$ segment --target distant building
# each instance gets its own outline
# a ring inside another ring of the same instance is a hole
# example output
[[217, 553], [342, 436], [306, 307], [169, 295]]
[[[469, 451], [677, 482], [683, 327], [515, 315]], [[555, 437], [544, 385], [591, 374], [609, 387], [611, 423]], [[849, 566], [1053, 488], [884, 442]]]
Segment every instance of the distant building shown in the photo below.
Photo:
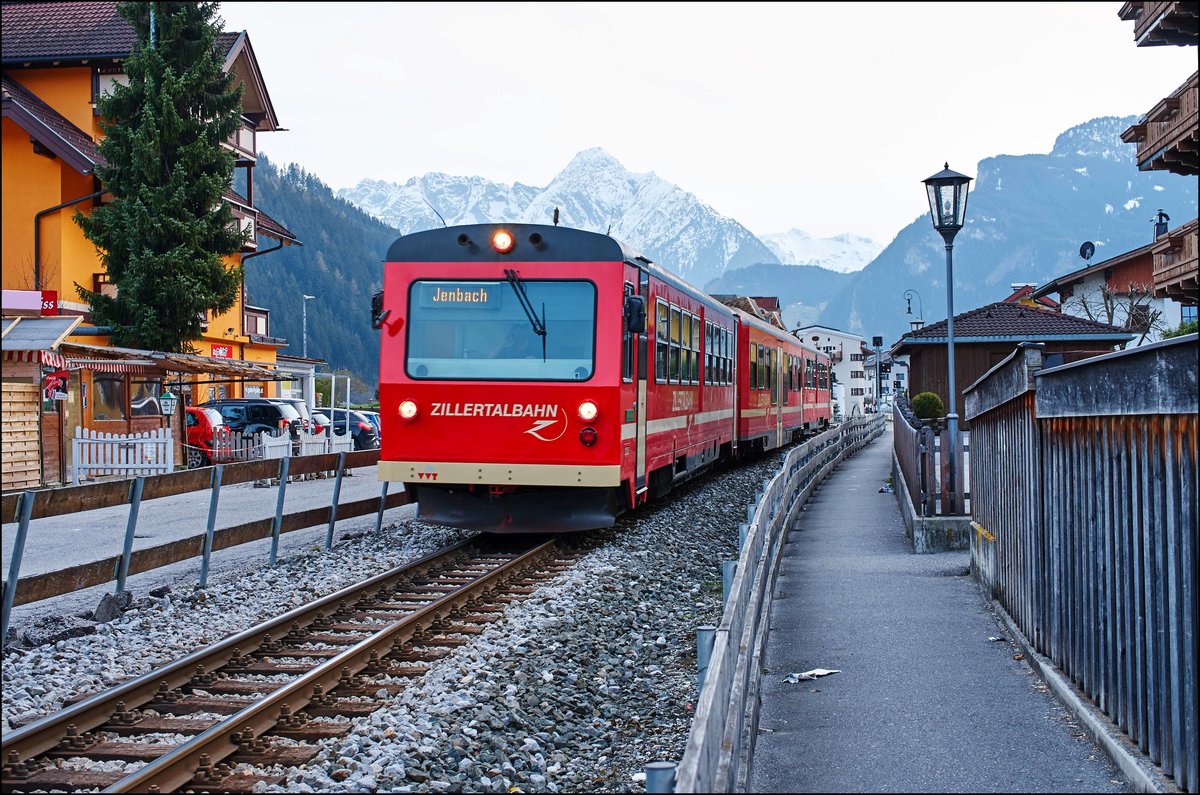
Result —
[[818, 325], [810, 325], [795, 329], [794, 334], [806, 344], [814, 347], [830, 355], [835, 381], [833, 397], [840, 407], [843, 419], [865, 414], [874, 392], [873, 382], [868, 384], [866, 361], [871, 352], [866, 346], [866, 342], [862, 336], [830, 327]]

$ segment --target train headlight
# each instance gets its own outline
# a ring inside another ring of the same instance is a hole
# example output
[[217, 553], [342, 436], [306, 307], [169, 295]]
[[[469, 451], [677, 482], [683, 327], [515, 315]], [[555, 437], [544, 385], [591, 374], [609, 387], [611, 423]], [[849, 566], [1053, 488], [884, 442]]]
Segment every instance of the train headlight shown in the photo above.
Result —
[[398, 408], [399, 416], [403, 419], [409, 421], [414, 420], [418, 413], [418, 409], [416, 403], [410, 400], [406, 400], [401, 402]]
[[579, 405], [578, 410], [578, 417], [585, 422], [591, 422], [598, 416], [598, 408], [596, 404], [590, 400], [586, 400]]
[[494, 233], [492, 239], [492, 243], [495, 250], [499, 253], [504, 254], [508, 253], [512, 250], [515, 243], [514, 237], [508, 231], [499, 230]]
[[586, 427], [580, 431], [580, 440], [583, 445], [590, 447], [594, 445], [598, 439], [598, 433], [593, 427]]

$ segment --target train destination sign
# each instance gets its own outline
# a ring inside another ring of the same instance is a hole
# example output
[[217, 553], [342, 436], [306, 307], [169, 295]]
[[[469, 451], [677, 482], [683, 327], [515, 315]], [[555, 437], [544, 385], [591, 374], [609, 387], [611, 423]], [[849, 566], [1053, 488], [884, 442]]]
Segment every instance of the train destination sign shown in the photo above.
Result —
[[494, 283], [466, 282], [425, 282], [416, 284], [419, 305], [424, 308], [499, 308], [501, 304], [501, 285]]

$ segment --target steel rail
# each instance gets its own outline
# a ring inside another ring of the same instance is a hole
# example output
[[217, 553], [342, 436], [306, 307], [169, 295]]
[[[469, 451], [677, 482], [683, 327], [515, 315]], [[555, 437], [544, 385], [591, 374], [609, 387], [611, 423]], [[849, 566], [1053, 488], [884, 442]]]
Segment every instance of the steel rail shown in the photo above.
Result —
[[252, 741], [271, 729], [282, 719], [306, 706], [315, 698], [321, 698], [340, 683], [367, 667], [375, 654], [380, 658], [430, 624], [447, 616], [470, 598], [495, 589], [504, 579], [524, 571], [527, 567], [556, 550], [555, 542], [550, 540], [505, 563], [471, 583], [445, 595], [325, 662], [256, 703], [245, 708], [107, 788], [103, 792], [171, 792], [191, 782], [201, 765], [201, 756], [207, 756], [208, 764], [214, 765], [240, 750], [239, 740], [243, 743]]
[[294, 625], [307, 626], [317, 619], [317, 615], [360, 593], [387, 586], [390, 581], [410, 576], [416, 571], [457, 555], [474, 542], [470, 539], [434, 552], [357, 584], [349, 586], [309, 604], [304, 605], [123, 683], [90, 696], [60, 711], [44, 717], [5, 734], [0, 750], [6, 762], [15, 750], [19, 760], [25, 761], [55, 748], [66, 735], [70, 724], [81, 734], [108, 722], [114, 715], [118, 702], [123, 702], [129, 710], [153, 700], [164, 681], [172, 689], [185, 685], [192, 679], [199, 665], [207, 672], [212, 672], [227, 664], [237, 650], [244, 655], [259, 649], [268, 634], [276, 641], [287, 634]]

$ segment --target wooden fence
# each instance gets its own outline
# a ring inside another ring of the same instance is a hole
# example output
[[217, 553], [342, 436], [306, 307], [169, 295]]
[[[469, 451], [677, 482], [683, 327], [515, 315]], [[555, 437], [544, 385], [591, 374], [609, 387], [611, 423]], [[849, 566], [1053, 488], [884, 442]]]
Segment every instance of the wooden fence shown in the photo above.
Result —
[[1137, 746], [1185, 792], [1197, 792], [1200, 730], [1197, 708], [1197, 385], [1197, 334], [1044, 370], [1041, 345], [1025, 343], [964, 393], [965, 410], [977, 441], [972, 571], [1033, 647], [1064, 673]]

